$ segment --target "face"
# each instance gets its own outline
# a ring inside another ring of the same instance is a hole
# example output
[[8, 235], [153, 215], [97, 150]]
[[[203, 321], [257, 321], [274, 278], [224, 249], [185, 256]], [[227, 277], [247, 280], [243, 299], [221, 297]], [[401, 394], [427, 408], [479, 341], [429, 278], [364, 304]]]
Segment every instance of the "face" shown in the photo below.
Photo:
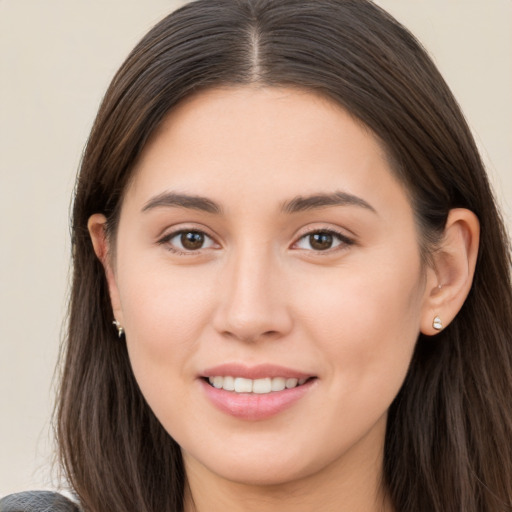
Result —
[[170, 114], [143, 152], [123, 201], [109, 283], [116, 318], [123, 324], [134, 374], [149, 405], [169, 433], [181, 446], [188, 472], [198, 468], [215, 476], [240, 482], [271, 483], [290, 481], [381, 457], [387, 409], [402, 385], [425, 312], [425, 284], [414, 217], [406, 192], [393, 175], [381, 146], [372, 134], [338, 106], [311, 93], [288, 89], [246, 87], [208, 90], [184, 102]]

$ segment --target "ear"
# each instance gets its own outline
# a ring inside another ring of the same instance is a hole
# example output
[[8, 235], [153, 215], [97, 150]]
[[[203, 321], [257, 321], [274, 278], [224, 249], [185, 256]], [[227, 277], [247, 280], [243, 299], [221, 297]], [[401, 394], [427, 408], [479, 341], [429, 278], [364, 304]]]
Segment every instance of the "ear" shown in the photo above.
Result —
[[115, 319], [122, 325], [124, 325], [123, 317], [119, 293], [117, 285], [109, 243], [106, 231], [106, 225], [107, 221], [105, 216], [101, 214], [93, 214], [88, 221], [88, 229], [96, 256], [97, 256], [104, 268], [110, 296], [113, 311]]
[[430, 335], [437, 334], [441, 329], [434, 327], [434, 319], [438, 316], [444, 329], [456, 316], [468, 296], [473, 280], [478, 253], [480, 228], [478, 219], [474, 213], [466, 209], [452, 209], [449, 213], [445, 227], [443, 238], [439, 247], [432, 255], [433, 263], [427, 272], [427, 281], [426, 294], [423, 306], [420, 329], [423, 334]]

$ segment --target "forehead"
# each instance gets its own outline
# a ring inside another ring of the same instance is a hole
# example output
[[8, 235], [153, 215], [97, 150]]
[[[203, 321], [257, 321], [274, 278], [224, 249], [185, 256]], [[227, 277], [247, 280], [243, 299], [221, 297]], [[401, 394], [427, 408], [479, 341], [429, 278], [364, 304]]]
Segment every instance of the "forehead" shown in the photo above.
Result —
[[[294, 87], [274, 87], [255, 85], [229, 86], [208, 89], [192, 95], [177, 105], [168, 114], [147, 143], [144, 153], [148, 153], [162, 139], [172, 134], [174, 139], [184, 137], [181, 142], [194, 140], [194, 151], [200, 151], [203, 146], [196, 143], [220, 143], [225, 136], [234, 141], [241, 140], [246, 148], [261, 148], [262, 144], [271, 143], [290, 143], [318, 136], [322, 126], [322, 135], [328, 144], [330, 138], [325, 137], [330, 133], [339, 143], [340, 129], [344, 127], [344, 134], [360, 132], [359, 134], [378, 147], [385, 157], [385, 149], [370, 129], [333, 100], [316, 92]], [[289, 145], [284, 145], [283, 150], [287, 149]]]
[[391, 183], [401, 189], [393, 175], [382, 145], [369, 129], [333, 101], [312, 92], [291, 88], [245, 86], [219, 88], [203, 91], [187, 99], [170, 112], [148, 142], [137, 164], [131, 186], [127, 195], [137, 194], [142, 199], [170, 188], [209, 196], [226, 194], [227, 190], [253, 199], [259, 194], [267, 197], [278, 192], [285, 196], [314, 193], [320, 190], [339, 188], [358, 195], [379, 190]]

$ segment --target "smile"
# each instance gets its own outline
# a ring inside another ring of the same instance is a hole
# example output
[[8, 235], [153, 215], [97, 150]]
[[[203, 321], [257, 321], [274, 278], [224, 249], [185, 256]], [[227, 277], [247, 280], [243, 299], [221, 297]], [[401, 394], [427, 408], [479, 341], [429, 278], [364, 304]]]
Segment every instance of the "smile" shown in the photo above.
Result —
[[286, 389], [292, 389], [302, 385], [309, 379], [305, 378], [297, 379], [298, 378], [275, 377], [269, 377], [254, 379], [240, 377], [226, 376], [210, 376], [207, 381], [215, 388], [238, 393], [246, 393], [265, 394], [282, 391]]
[[261, 364], [254, 366], [236, 363], [226, 363], [203, 370], [198, 379], [201, 384], [205, 396], [210, 403], [223, 413], [238, 419], [249, 421], [259, 421], [268, 419], [281, 413], [311, 395], [318, 386], [319, 379], [317, 375], [289, 367], [271, 364]]

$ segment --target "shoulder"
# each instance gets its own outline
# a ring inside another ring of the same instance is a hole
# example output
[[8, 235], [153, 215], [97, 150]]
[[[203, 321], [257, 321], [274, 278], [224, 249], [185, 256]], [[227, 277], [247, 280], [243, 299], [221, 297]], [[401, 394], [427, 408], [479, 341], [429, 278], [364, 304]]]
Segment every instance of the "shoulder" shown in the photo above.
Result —
[[80, 512], [80, 508], [76, 504], [59, 493], [48, 491], [27, 491], [6, 496], [0, 500], [0, 512]]

